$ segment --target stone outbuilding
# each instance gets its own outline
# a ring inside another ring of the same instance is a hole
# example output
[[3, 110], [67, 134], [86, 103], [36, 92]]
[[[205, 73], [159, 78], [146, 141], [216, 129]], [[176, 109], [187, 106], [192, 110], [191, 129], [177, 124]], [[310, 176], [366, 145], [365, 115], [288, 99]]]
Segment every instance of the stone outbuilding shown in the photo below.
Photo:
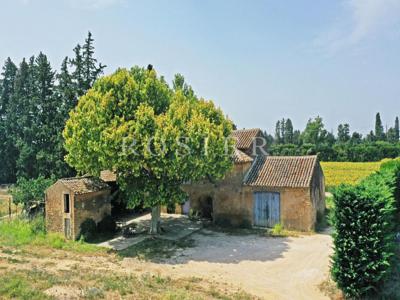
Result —
[[106, 216], [111, 214], [110, 188], [108, 184], [96, 177], [85, 176], [85, 177], [64, 178], [59, 180], [46, 190], [45, 198], [46, 226], [48, 231], [62, 233], [66, 237], [72, 239], [78, 238], [81, 224], [87, 219], [93, 219], [97, 224]]
[[253, 150], [257, 148], [253, 144], [262, 134], [259, 129], [234, 131], [234, 135], [237, 141], [233, 159], [234, 163], [233, 169], [220, 182], [212, 183], [206, 180], [184, 186], [184, 190], [188, 193], [189, 199], [184, 206], [186, 212], [191, 209], [198, 212], [204, 217], [210, 217], [216, 224], [247, 227], [271, 227], [279, 223], [288, 229], [307, 231], [314, 230], [318, 215], [323, 215], [325, 208], [325, 192], [323, 171], [316, 156], [269, 156]]

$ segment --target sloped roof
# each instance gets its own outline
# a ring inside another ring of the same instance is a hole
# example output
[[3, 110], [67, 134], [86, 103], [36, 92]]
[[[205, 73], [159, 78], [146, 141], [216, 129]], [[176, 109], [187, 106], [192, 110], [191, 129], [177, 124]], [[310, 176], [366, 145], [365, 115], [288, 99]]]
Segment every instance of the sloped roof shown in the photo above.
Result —
[[110, 188], [104, 181], [99, 178], [91, 176], [86, 176], [84, 177], [79, 177], [67, 178], [59, 179], [58, 181], [65, 185], [66, 187], [76, 194], [84, 194], [96, 192], [110, 189]]
[[246, 150], [250, 148], [251, 147], [254, 140], [258, 135], [261, 131], [261, 129], [257, 128], [253, 128], [255, 129], [248, 129], [236, 130], [232, 132], [232, 136], [236, 141], [236, 148], [240, 149], [241, 150]]
[[317, 156], [258, 156], [252, 166], [244, 181], [245, 185], [253, 186], [274, 187], [310, 187], [315, 166], [317, 162]]
[[117, 177], [115, 172], [114, 172], [110, 170], [104, 170], [100, 172], [100, 177], [103, 181], [108, 182], [115, 182]]
[[234, 163], [241, 163], [252, 162], [253, 160], [254, 159], [240, 150], [236, 148], [235, 148], [233, 157]]

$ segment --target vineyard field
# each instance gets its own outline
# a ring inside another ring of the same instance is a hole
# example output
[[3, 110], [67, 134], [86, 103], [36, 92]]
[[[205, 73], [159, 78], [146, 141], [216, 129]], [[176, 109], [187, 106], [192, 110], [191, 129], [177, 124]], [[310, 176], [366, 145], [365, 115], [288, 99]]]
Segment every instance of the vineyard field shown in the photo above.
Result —
[[355, 184], [372, 173], [380, 168], [381, 162], [320, 162], [325, 176], [325, 184], [327, 189], [337, 186], [343, 183], [348, 184]]

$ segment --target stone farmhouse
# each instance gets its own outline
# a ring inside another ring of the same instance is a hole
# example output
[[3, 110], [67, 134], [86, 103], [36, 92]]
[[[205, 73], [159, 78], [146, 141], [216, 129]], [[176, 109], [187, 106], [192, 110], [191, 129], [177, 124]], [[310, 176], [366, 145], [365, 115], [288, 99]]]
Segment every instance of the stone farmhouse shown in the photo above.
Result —
[[184, 190], [188, 193], [189, 199], [182, 207], [183, 214], [191, 210], [200, 212], [202, 216], [212, 218], [215, 224], [246, 227], [272, 227], [280, 222], [284, 228], [305, 231], [314, 230], [318, 214], [323, 215], [325, 208], [325, 197], [324, 176], [320, 165], [317, 156], [269, 156], [264, 154], [263, 143], [258, 145], [258, 140], [262, 140], [263, 134], [260, 129], [236, 130], [233, 135], [236, 139], [236, 147], [234, 155], [234, 166], [232, 171], [222, 180], [216, 183], [212, 183], [206, 180], [190, 184], [184, 186]]
[[[236, 141], [233, 159], [234, 164], [232, 169], [223, 180], [212, 182], [208, 180], [186, 184], [181, 187], [188, 193], [188, 200], [184, 204], [177, 207], [176, 212], [186, 214], [197, 211], [202, 217], [212, 219], [215, 224], [228, 226], [249, 227], [272, 227], [278, 223], [289, 229], [307, 231], [314, 230], [318, 215], [324, 214], [325, 204], [325, 197], [324, 176], [320, 165], [317, 156], [268, 156], [264, 135], [260, 129], [235, 130], [233, 136]], [[81, 177], [60, 179], [46, 191], [46, 222], [48, 231], [63, 233], [66, 237], [74, 239], [78, 237], [81, 223], [89, 218], [98, 223], [106, 216], [111, 214], [111, 199], [118, 189], [115, 172], [107, 171], [102, 171], [99, 178], [93, 177]]]

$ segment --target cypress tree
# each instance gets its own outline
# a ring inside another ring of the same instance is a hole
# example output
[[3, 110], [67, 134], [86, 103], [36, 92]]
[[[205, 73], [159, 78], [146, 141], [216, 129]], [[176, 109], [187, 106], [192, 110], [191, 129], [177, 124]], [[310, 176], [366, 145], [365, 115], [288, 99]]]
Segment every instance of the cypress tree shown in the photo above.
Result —
[[281, 133], [281, 122], [279, 121], [277, 121], [275, 128], [275, 140], [277, 144], [280, 144], [282, 142]]
[[67, 120], [69, 111], [75, 107], [76, 103], [76, 98], [73, 81], [72, 82], [72, 77], [69, 71], [69, 61], [68, 57], [65, 57], [61, 65], [60, 73], [56, 75], [57, 81], [58, 79], [58, 84], [56, 88], [57, 93], [57, 97], [60, 98], [61, 112], [63, 120]]
[[53, 71], [46, 55], [40, 53], [35, 61], [35, 76], [36, 94], [34, 98], [39, 112], [35, 127], [37, 128], [36, 135], [36, 145], [35, 154], [37, 165], [35, 177], [41, 175], [48, 177], [53, 174], [58, 174], [56, 166], [56, 161], [60, 158], [56, 151], [58, 139], [57, 136], [61, 135], [63, 121], [60, 117], [60, 99], [56, 97], [54, 84], [55, 78], [55, 72]]
[[93, 47], [94, 40], [90, 31], [88, 35], [82, 48], [83, 66], [83, 74], [84, 78], [83, 83], [83, 90], [87, 90], [90, 89], [94, 82], [102, 73], [105, 66], [101, 64], [97, 64], [97, 60], [94, 56], [94, 45]]
[[285, 129], [286, 120], [284, 118], [281, 120], [280, 127], [281, 135], [280, 133], [281, 139], [281, 143], [285, 143], [286, 138], [286, 134]]
[[0, 169], [0, 183], [7, 183], [14, 182], [16, 178], [16, 172], [15, 167], [16, 159], [13, 141], [7, 131], [8, 123], [13, 121], [7, 116], [8, 112], [8, 108], [12, 98], [14, 91], [15, 80], [17, 72], [17, 67], [9, 57], [4, 63], [3, 71], [1, 74], [2, 78], [0, 80], [0, 156], [2, 159], [2, 166]]
[[285, 123], [285, 143], [288, 144], [292, 144], [293, 142], [293, 126], [292, 121], [288, 118]]
[[8, 122], [8, 126], [7, 130], [15, 146], [14, 153], [16, 156], [16, 175], [30, 178], [35, 177], [35, 169], [36, 165], [35, 150], [36, 142], [35, 137], [37, 129], [35, 126], [35, 120], [37, 117], [38, 113], [35, 96], [34, 73], [34, 57], [31, 57], [28, 64], [24, 58], [20, 65], [16, 76], [14, 93], [9, 108], [9, 113], [8, 117], [14, 122]]
[[6, 110], [11, 98], [14, 91], [14, 86], [17, 69], [16, 65], [14, 64], [10, 58], [7, 58], [3, 67], [2, 78], [0, 81], [0, 118], [3, 119], [5, 118]]
[[[73, 50], [74, 54], [74, 58], [70, 60], [70, 65], [73, 67], [72, 78], [74, 84], [75, 100], [76, 102], [79, 97], [83, 95], [85, 91], [84, 84], [85, 86], [84, 75], [84, 70], [82, 52], [82, 48], [80, 44], [78, 44]], [[74, 107], [77, 104], [75, 103]]]
[[376, 115], [375, 124], [375, 136], [377, 140], [384, 140], [385, 136], [384, 130], [381, 119], [380, 114], [381, 113], [377, 113]]
[[399, 121], [399, 119], [397, 116], [395, 120], [395, 125], [394, 129], [395, 131], [395, 138], [396, 142], [398, 142], [400, 137]]

